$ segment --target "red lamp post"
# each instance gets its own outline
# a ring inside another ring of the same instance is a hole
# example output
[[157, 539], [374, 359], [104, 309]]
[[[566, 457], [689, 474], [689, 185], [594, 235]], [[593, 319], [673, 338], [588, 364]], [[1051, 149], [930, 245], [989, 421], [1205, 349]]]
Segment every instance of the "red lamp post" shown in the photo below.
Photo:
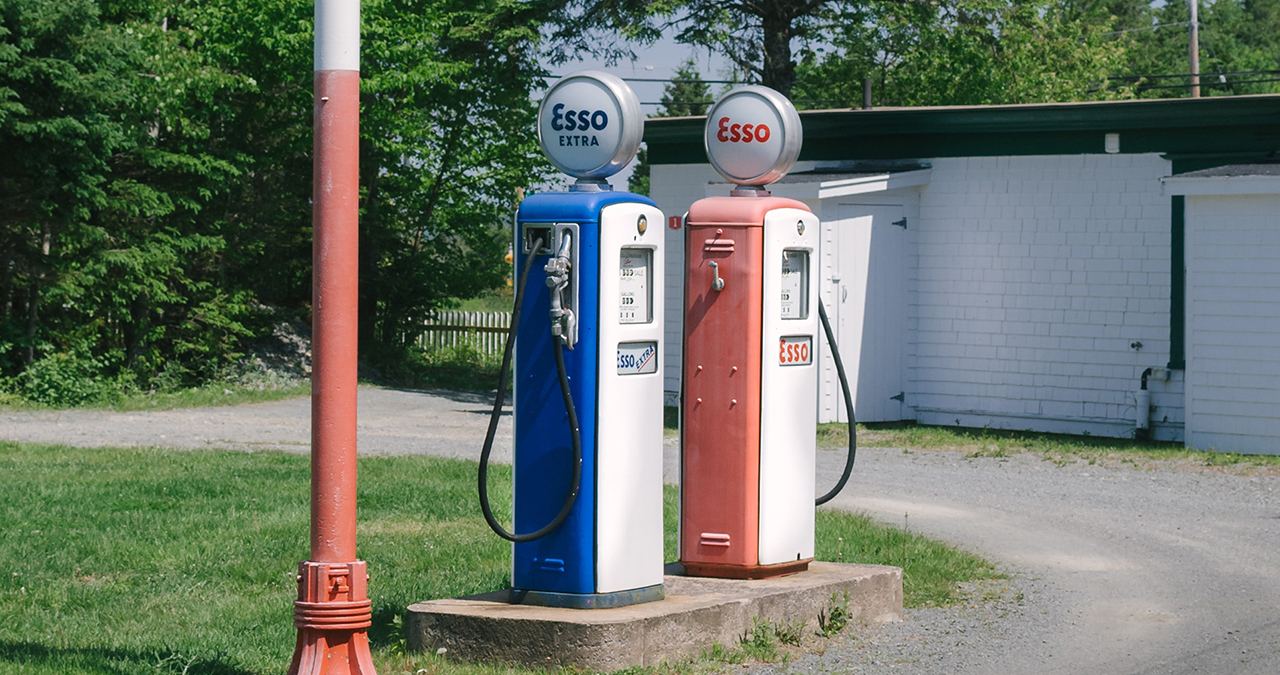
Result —
[[310, 561], [300, 562], [293, 624], [299, 631], [289, 675], [375, 675], [366, 632], [371, 623], [371, 604], [367, 595], [366, 563], [356, 559], [356, 429], [357, 391], [359, 59], [360, 0], [316, 0], [315, 11], [313, 247], [313, 361]]

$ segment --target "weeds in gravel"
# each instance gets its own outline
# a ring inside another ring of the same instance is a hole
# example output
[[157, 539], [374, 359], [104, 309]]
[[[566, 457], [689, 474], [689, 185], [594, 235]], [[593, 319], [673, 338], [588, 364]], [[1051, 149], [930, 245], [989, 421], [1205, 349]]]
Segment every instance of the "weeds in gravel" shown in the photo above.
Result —
[[769, 620], [754, 616], [752, 628], [739, 639], [739, 647], [750, 659], [768, 663], [774, 663], [784, 658], [784, 654], [779, 651], [779, 640], [775, 628]]
[[839, 634], [847, 627], [849, 620], [849, 595], [847, 591], [842, 596], [833, 593], [829, 601], [827, 609], [820, 611], [818, 619], [819, 629], [819, 635], [829, 638]]

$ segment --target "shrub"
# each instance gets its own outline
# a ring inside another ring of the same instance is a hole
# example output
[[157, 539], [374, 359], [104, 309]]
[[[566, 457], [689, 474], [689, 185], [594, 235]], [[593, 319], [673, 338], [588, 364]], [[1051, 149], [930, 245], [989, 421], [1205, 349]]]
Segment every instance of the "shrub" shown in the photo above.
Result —
[[99, 403], [107, 403], [119, 399], [125, 392], [134, 388], [135, 384], [133, 374], [126, 370], [114, 375], [109, 374], [113, 363], [110, 357], [96, 357], [80, 352], [62, 352], [48, 355], [33, 363], [23, 372], [9, 380], [7, 388], [26, 401], [54, 407], [63, 407]]

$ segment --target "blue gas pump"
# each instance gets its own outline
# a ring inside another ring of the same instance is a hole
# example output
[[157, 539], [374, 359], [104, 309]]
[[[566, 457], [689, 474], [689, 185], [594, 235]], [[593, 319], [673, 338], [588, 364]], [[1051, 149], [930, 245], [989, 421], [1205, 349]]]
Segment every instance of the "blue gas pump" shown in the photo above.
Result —
[[[636, 97], [622, 80], [602, 72], [584, 71], [563, 78], [549, 90], [539, 110], [539, 135], [544, 151], [559, 168], [579, 179], [568, 192], [530, 195], [518, 208], [513, 241], [517, 296], [497, 400], [482, 455], [479, 482], [482, 509], [493, 531], [513, 542], [512, 602], [580, 608], [614, 607], [663, 598], [662, 439], [663, 393], [659, 364], [662, 330], [663, 215], [649, 198], [612, 189], [605, 179], [626, 165], [637, 151], [644, 124]], [[511, 361], [514, 365], [514, 533], [503, 528], [488, 506], [487, 465]]]

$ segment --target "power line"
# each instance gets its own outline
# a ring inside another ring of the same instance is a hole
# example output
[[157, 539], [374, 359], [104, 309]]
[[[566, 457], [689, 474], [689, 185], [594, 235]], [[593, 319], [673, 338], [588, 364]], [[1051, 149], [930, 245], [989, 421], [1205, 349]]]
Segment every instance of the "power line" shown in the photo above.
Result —
[[[1200, 77], [1254, 76], [1255, 75], [1267, 75], [1280, 74], [1280, 70], [1255, 70], [1253, 71], [1246, 71], [1199, 73]], [[1192, 73], [1184, 74], [1131, 75], [1117, 76], [1112, 76], [1108, 79], [1117, 80], [1165, 79], [1192, 77]]]
[[1223, 87], [1244, 84], [1263, 83], [1280, 82], [1280, 77], [1273, 78], [1227, 81], [1202, 81], [1198, 85], [1190, 83], [1183, 84], [1161, 85], [1138, 85], [1137, 89], [1141, 90], [1162, 89], [1171, 89], [1178, 88], [1183, 89], [1195, 86], [1208, 87], [1212, 86]]

